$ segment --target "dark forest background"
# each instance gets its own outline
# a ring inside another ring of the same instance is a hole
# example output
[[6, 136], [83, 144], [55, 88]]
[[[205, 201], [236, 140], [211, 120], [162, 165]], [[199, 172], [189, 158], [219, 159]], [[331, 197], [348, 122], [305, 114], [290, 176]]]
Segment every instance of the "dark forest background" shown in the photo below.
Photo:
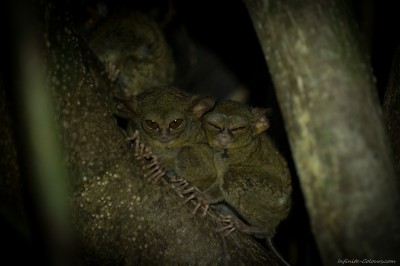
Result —
[[[239, 83], [248, 89], [249, 95], [248, 103], [253, 106], [259, 106], [272, 107], [271, 124], [269, 134], [279, 149], [288, 160], [292, 173], [294, 190], [292, 211], [288, 219], [282, 223], [274, 240], [282, 255], [287, 258], [295, 265], [317, 265], [321, 263], [306, 211], [291, 153], [273, 86], [264, 57], [250, 18], [244, 5], [240, 0], [198, 0], [186, 1], [182, 0], [164, 1], [132, 1], [112, 0], [114, 1], [102, 1], [109, 10], [120, 8], [133, 8], [153, 12], [162, 21], [167, 20], [164, 30], [176, 58], [178, 75], [184, 75], [187, 68], [188, 45], [192, 45], [211, 55], [217, 63], [214, 69], [222, 68], [229, 73], [231, 79], [220, 79], [216, 76], [204, 81], [204, 77], [211, 73], [206, 62], [199, 62], [195, 71], [196, 75], [192, 76], [190, 81], [181, 81], [184, 87], [199, 82], [204, 88], [203, 94], [216, 89], [224, 90], [225, 83]], [[360, 40], [370, 57], [379, 96], [382, 103], [387, 85], [393, 58], [399, 43], [400, 17], [394, 1], [352, 0], [350, 5], [360, 33]], [[2, 244], [2, 258], [17, 262], [26, 263], [30, 261], [32, 249], [29, 243], [25, 242], [25, 236], [20, 234], [19, 225], [0, 220], [0, 237]], [[93, 15], [90, 10], [96, 9], [96, 1], [70, 1], [76, 13], [75, 17], [78, 30]], [[15, 263], [0, 264], [5, 265], [15, 265]], [[173, 15], [166, 18], [167, 14]]]

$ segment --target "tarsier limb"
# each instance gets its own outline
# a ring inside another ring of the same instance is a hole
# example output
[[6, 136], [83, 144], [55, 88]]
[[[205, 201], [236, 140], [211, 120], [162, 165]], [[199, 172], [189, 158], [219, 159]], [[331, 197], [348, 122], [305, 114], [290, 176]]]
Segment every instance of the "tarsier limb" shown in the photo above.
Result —
[[256, 233], [261, 232], [267, 237], [273, 236], [276, 228], [280, 221], [286, 217], [290, 209], [291, 183], [290, 174], [286, 162], [273, 145], [265, 133], [269, 126], [265, 110], [257, 108], [252, 109], [244, 105], [231, 101], [220, 101], [214, 109], [203, 117], [203, 124], [209, 144], [215, 151], [213, 160], [217, 169], [222, 169], [219, 175], [219, 183], [225, 203], [231, 207], [249, 227], [237, 224], [235, 229], [248, 233]]
[[147, 146], [145, 143], [141, 142], [140, 138], [139, 131], [135, 130], [132, 135], [132, 136], [128, 138], [129, 141], [133, 141], [135, 157], [139, 160], [144, 160], [144, 164], [143, 168], [144, 172], [144, 177], [151, 182], [156, 182], [165, 175], [165, 172], [160, 165], [157, 156], [152, 152], [151, 147]]

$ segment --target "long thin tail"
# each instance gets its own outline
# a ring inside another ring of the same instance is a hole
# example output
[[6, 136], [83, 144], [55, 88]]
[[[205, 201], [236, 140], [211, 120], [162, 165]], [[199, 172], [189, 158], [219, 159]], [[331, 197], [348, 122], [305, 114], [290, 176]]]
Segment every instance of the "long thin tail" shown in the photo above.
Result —
[[272, 238], [268, 237], [266, 240], [266, 243], [270, 250], [274, 252], [277, 257], [281, 260], [284, 265], [289, 266], [291, 265], [279, 254], [279, 253], [276, 249], [272, 241]]

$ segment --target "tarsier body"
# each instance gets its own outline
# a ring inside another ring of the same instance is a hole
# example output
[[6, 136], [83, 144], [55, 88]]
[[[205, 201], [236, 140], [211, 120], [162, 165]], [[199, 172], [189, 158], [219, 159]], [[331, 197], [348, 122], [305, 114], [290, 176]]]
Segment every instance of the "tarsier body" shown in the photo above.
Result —
[[89, 37], [89, 46], [93, 51], [106, 66], [110, 78], [116, 81], [121, 88], [126, 90], [132, 95], [136, 95], [140, 93], [144, 90], [151, 87], [169, 85], [174, 80], [175, 66], [173, 60], [172, 54], [160, 28], [154, 20], [144, 14], [137, 12], [131, 12], [126, 14], [116, 14], [108, 18], [101, 24], [97, 28]]
[[[208, 145], [208, 149], [204, 146], [192, 146], [184, 153], [179, 153], [176, 172], [193, 186], [185, 191], [193, 193], [188, 199], [197, 199], [198, 203], [194, 211], [204, 204], [205, 215], [210, 204], [217, 207], [222, 214], [221, 221], [229, 224], [221, 229], [227, 235], [236, 230], [267, 239], [266, 243], [269, 247], [281, 260], [284, 264], [289, 265], [274, 247], [272, 238], [278, 225], [288, 214], [290, 209], [292, 188], [290, 174], [286, 162], [273, 145], [268, 137], [264, 134], [269, 126], [266, 116], [266, 110], [255, 108], [251, 109], [244, 105], [231, 101], [220, 101], [211, 112], [205, 114], [202, 119]], [[202, 173], [194, 170], [196, 166], [191, 158], [203, 158]]]
[[[198, 173], [190, 174], [190, 170], [184, 165], [178, 167], [177, 173], [202, 192], [196, 195], [211, 204], [224, 203], [245, 223], [240, 223], [236, 220], [231, 220], [235, 224], [233, 229], [261, 236], [272, 237], [278, 224], [287, 216], [290, 208], [291, 190], [291, 178], [286, 162], [273, 145], [267, 136], [263, 134], [268, 127], [268, 121], [265, 116], [265, 110], [255, 108], [251, 109], [244, 105], [231, 101], [220, 101], [211, 112], [205, 114], [203, 118], [203, 125], [210, 151], [192, 149], [191, 153], [194, 157], [209, 157], [203, 161], [208, 165], [214, 165], [209, 172], [214, 172], [214, 180], [208, 176], [203, 176]], [[179, 168], [187, 169], [183, 173]], [[209, 187], [204, 186], [205, 180]], [[186, 152], [185, 156], [190, 155]]]

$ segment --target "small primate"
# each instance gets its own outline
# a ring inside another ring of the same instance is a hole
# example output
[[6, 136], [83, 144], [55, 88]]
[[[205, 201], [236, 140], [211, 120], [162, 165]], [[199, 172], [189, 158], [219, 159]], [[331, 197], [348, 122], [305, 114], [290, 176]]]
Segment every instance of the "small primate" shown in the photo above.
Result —
[[[131, 97], [122, 101], [125, 108], [129, 110], [129, 116], [128, 131], [132, 134], [136, 129], [141, 140], [151, 148], [153, 154], [161, 160], [162, 165], [167, 173], [174, 171], [175, 160], [179, 151], [185, 146], [203, 141], [205, 141], [205, 136], [201, 128], [201, 123], [200, 119], [203, 114], [214, 106], [215, 101], [208, 97], [191, 96], [173, 87], [156, 87], [145, 91], [136, 97]], [[162, 173], [157, 169], [153, 168], [149, 164], [147, 167], [151, 171], [146, 175], [157, 176], [155, 173]]]
[[[286, 162], [265, 133], [269, 126], [269, 122], [266, 116], [267, 109], [254, 108], [232, 101], [227, 100], [218, 102], [213, 110], [205, 114], [202, 119], [202, 126], [207, 139], [208, 149], [202, 145], [202, 149], [193, 148], [186, 156], [192, 154], [190, 158], [185, 158], [186, 164], [179, 166], [186, 171], [175, 170], [183, 180], [183, 184], [191, 187], [184, 189], [183, 194], [191, 194], [186, 201], [197, 198], [198, 202], [194, 212], [202, 205], [207, 212], [208, 205], [214, 206], [222, 212], [221, 221], [229, 224], [221, 229], [227, 235], [236, 230], [259, 237], [266, 238], [268, 246], [286, 263], [275, 250], [271, 241], [280, 222], [287, 217], [291, 204], [291, 194], [292, 190], [290, 173]], [[205, 176], [195, 170], [197, 164], [191, 163], [192, 158], [202, 158], [205, 165], [213, 165]], [[214, 178], [209, 177], [214, 171]]]
[[162, 30], [155, 20], [143, 13], [137, 12], [120, 12], [106, 18], [89, 36], [88, 39], [89, 46], [92, 50], [105, 65], [106, 72], [111, 80], [116, 82], [119, 87], [131, 95], [136, 95], [147, 89], [152, 87], [169, 85], [173, 82], [175, 74], [175, 66], [171, 50], [164, 37]]

